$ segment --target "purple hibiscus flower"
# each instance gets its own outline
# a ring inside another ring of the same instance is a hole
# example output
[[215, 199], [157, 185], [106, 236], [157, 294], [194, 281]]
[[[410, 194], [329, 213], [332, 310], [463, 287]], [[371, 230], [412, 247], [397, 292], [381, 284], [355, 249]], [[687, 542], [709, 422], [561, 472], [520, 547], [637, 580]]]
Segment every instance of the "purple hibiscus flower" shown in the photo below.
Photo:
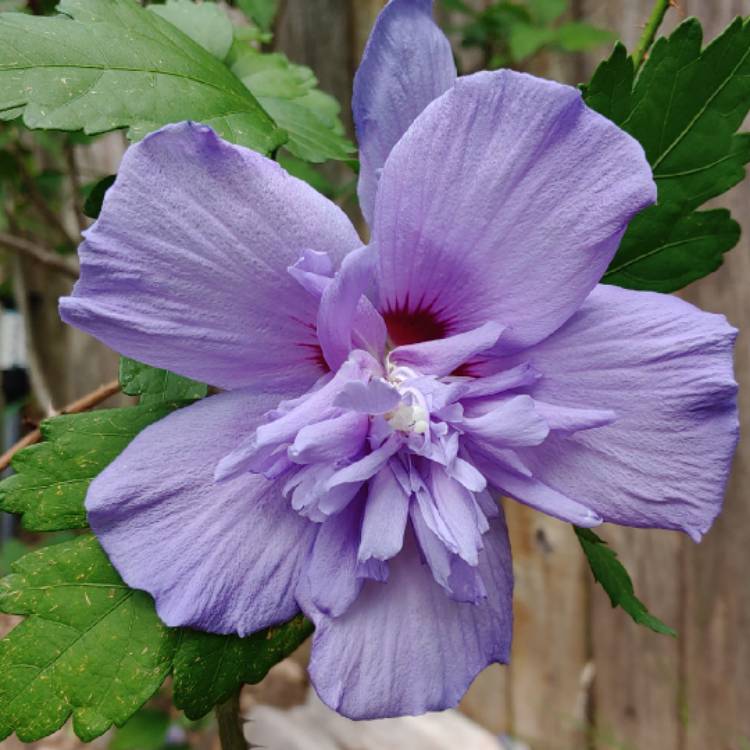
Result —
[[655, 187], [640, 145], [585, 105], [574, 88], [507, 71], [457, 78], [449, 44], [432, 20], [430, 0], [392, 0], [378, 19], [355, 82], [354, 111], [361, 152], [360, 200], [373, 237], [366, 248], [341, 210], [268, 159], [219, 139], [210, 129], [189, 123], [166, 127], [129, 150], [99, 219], [80, 248], [82, 274], [72, 296], [61, 300], [62, 318], [131, 357], [211, 384], [225, 391], [175, 413], [144, 431], [91, 486], [86, 503], [92, 527], [127, 584], [151, 593], [166, 624], [243, 635], [286, 620], [300, 609], [316, 623], [310, 673], [321, 699], [350, 718], [413, 714], [455, 705], [478, 672], [492, 662], [507, 662], [511, 637], [512, 568], [506, 528], [494, 491], [580, 526], [610, 523], [683, 530], [698, 540], [718, 513], [738, 432], [731, 350], [736, 333], [721, 316], [706, 314], [676, 298], [597, 285], [633, 215], [655, 200]]

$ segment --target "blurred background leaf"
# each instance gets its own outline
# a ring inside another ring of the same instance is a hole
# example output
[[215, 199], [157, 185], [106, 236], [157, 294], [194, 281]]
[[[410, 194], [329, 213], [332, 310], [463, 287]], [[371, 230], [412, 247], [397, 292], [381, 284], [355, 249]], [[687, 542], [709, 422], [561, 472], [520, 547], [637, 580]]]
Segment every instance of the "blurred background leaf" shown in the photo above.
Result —
[[534, 57], [545, 51], [551, 50], [561, 53], [585, 52], [612, 43], [615, 37], [611, 32], [583, 22], [571, 20], [571, 3], [566, 0], [503, 0], [493, 3], [481, 10], [474, 9], [461, 0], [442, 0], [443, 6], [460, 17], [453, 30], [462, 46], [466, 48], [476, 48], [482, 52], [482, 61], [478, 68], [523, 67], [529, 64]]

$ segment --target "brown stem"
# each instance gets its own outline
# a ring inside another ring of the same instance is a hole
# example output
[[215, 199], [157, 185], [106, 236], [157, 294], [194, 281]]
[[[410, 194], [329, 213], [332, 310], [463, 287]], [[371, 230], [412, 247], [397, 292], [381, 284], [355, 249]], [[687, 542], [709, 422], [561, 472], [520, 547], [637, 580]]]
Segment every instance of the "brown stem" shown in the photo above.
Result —
[[79, 273], [76, 267], [70, 263], [62, 256], [52, 251], [42, 247], [28, 240], [4, 232], [0, 232], [0, 244], [10, 250], [30, 258], [39, 263], [57, 271], [74, 279], [78, 278]]
[[225, 702], [216, 706], [215, 711], [218, 726], [220, 742], [222, 750], [248, 750], [248, 744], [244, 737], [243, 722], [240, 712], [240, 688]]
[[[119, 381], [115, 380], [98, 388], [66, 406], [56, 414], [59, 415], [80, 413], [90, 410], [112, 396], [120, 392], [121, 388]], [[42, 437], [41, 429], [37, 428], [19, 441], [0, 457], [0, 473], [8, 468], [14, 455], [23, 449], [40, 441]]]

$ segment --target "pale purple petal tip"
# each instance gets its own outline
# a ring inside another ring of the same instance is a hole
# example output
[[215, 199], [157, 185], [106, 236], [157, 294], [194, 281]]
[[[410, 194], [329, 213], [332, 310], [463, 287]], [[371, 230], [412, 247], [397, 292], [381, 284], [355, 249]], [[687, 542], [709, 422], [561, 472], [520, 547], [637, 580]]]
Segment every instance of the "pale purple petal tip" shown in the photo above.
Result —
[[373, 355], [380, 356], [385, 342], [385, 324], [366, 296], [374, 282], [374, 271], [377, 261], [376, 251], [370, 247], [362, 247], [346, 255], [339, 271], [323, 291], [317, 318], [317, 334], [325, 360], [334, 372], [342, 365], [354, 347], [354, 342], [358, 332], [361, 342], [359, 348], [371, 351]]
[[455, 84], [456, 70], [450, 43], [432, 18], [432, 0], [391, 0], [376, 21], [355, 78], [352, 105], [359, 146], [360, 172], [358, 191], [361, 209], [369, 224], [372, 220], [380, 171], [393, 147], [427, 105]]
[[733, 373], [733, 351], [736, 332], [722, 316], [707, 314], [675, 297], [600, 285], [579, 310], [557, 333], [523, 354], [545, 373], [533, 390], [534, 399], [576, 408], [612, 411], [614, 421], [571, 436], [557, 430], [539, 447], [519, 450], [520, 456], [538, 480], [568, 497], [584, 504], [606, 521], [625, 525], [683, 530], [696, 540], [708, 530], [721, 508], [738, 436], [737, 388]]
[[308, 562], [305, 569], [305, 583], [313, 604], [321, 613], [331, 617], [339, 617], [350, 607], [359, 594], [364, 582], [360, 575], [357, 553], [358, 534], [362, 519], [362, 503], [353, 501], [346, 509], [324, 522], [319, 531]]

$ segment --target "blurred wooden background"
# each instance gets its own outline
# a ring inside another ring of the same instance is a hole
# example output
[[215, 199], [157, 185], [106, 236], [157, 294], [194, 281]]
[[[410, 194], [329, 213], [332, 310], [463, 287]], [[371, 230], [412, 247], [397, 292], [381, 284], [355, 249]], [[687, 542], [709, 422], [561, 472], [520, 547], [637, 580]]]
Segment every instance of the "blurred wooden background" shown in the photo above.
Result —
[[[741, 444], [724, 513], [699, 547], [676, 533], [604, 528], [603, 535], [613, 544], [634, 577], [637, 593], [659, 617], [679, 630], [679, 639], [661, 637], [631, 623], [623, 612], [611, 610], [605, 594], [593, 584], [571, 528], [513, 503], [507, 505], [516, 572], [515, 635], [512, 666], [490, 668], [478, 679], [462, 705], [466, 713], [495, 733], [518, 737], [535, 750], [750, 750], [750, 578], [747, 567], [750, 538], [750, 504], [743, 489], [750, 479], [750, 443]], [[311, 65], [324, 87], [341, 101], [348, 126], [352, 78], [372, 22], [383, 0], [285, 0], [276, 42], [295, 61]], [[22, 276], [34, 340], [44, 342], [37, 356], [49, 374], [50, 399], [57, 407], [115, 375], [115, 358], [70, 330], [61, 333], [53, 310], [65, 283], [45, 276], [45, 270], [27, 266]], [[743, 224], [744, 238], [718, 273], [690, 287], [683, 296], [706, 309], [726, 314], [742, 331], [737, 352], [737, 371], [742, 388], [743, 426], [747, 432], [750, 394], [750, 301], [750, 184], [745, 184], [723, 201]], [[652, 5], [651, 0], [575, 0], [574, 15], [614, 31], [632, 48]], [[668, 27], [690, 14], [700, 17], [709, 40], [736, 15], [750, 13], [748, 0], [683, 0], [670, 14]], [[569, 56], [563, 61], [550, 55], [535, 66], [534, 72], [574, 83], [587, 79], [600, 56]], [[85, 370], [62, 367], [71, 354], [90, 365]], [[483, 0], [470, 0], [479, 8]]]

